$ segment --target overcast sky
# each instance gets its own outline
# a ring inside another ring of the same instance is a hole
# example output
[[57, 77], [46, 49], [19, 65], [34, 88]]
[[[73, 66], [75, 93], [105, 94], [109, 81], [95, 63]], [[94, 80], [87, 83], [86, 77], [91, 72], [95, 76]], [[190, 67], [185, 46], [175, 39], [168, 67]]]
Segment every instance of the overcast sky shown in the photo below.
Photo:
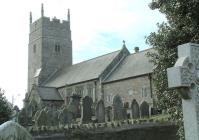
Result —
[[157, 11], [153, 11], [149, 9], [148, 5], [151, 0], [5, 0], [1, 1], [0, 12], [0, 36], [1, 40], [0, 51], [0, 87], [6, 91], [6, 96], [9, 101], [12, 101], [12, 97], [14, 97], [14, 104], [17, 104], [20, 108], [23, 105], [22, 100], [24, 97], [27, 87], [28, 50], [29, 19], [29, 12], [32, 11], [33, 21], [37, 20], [41, 15], [41, 3], [44, 3], [44, 15], [51, 18], [56, 17], [63, 20], [67, 20], [67, 9], [71, 9], [71, 26], [73, 46], [73, 59], [75, 63], [91, 58], [107, 53], [108, 53], [122, 48], [122, 40], [125, 40], [127, 48], [132, 52], [134, 47], [137, 46], [142, 50], [150, 47], [145, 44], [145, 36], [149, 35], [152, 32], [157, 30], [156, 23], [159, 22], [165, 21], [165, 17]]

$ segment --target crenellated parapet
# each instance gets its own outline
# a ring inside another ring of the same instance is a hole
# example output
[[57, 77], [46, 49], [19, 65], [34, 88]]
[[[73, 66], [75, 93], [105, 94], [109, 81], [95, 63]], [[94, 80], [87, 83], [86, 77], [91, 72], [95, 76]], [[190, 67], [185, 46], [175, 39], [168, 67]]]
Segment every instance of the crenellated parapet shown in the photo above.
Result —
[[54, 27], [65, 28], [69, 26], [70, 25], [69, 21], [65, 20], [61, 20], [56, 18], [57, 17], [52, 18], [48, 17], [41, 17], [41, 18], [37, 20], [30, 24], [30, 32], [32, 32], [36, 30], [42, 26], [50, 27]]

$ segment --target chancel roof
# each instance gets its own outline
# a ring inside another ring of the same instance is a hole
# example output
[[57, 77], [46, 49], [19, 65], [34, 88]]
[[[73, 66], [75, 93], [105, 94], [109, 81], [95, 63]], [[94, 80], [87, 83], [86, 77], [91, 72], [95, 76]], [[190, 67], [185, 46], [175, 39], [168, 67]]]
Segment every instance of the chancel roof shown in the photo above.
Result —
[[37, 89], [38, 93], [42, 100], [52, 100], [59, 101], [63, 101], [63, 100], [60, 95], [56, 88], [48, 87], [39, 87], [41, 86], [37, 87]]
[[154, 52], [154, 49], [149, 49], [135, 53], [132, 54], [127, 56], [124, 60], [114, 72], [108, 77], [104, 83], [109, 82], [115, 81], [132, 77], [134, 77], [146, 74], [152, 73], [153, 67], [153, 65], [150, 61], [149, 63], [149, 58], [145, 55], [149, 52]]
[[50, 87], [61, 87], [67, 85], [75, 84], [81, 82], [97, 79], [100, 75], [119, 53], [122, 50], [119, 50], [108, 54], [85, 61], [72, 65], [73, 66], [63, 68], [60, 70], [51, 78], [46, 82], [45, 86]]

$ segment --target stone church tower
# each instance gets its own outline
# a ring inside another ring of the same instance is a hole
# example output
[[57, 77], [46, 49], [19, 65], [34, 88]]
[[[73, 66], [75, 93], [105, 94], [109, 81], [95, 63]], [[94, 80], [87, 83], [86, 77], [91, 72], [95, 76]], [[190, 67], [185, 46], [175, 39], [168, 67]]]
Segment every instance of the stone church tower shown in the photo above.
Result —
[[44, 16], [44, 12], [43, 5], [42, 3], [41, 12], [41, 17], [37, 20], [32, 23], [32, 13], [30, 13], [30, 32], [29, 36], [28, 55], [28, 92], [30, 91], [33, 84], [37, 85], [41, 85], [56, 72], [62, 67], [65, 66], [71, 66], [72, 64], [72, 42], [71, 38], [70, 21], [70, 12], [68, 9], [67, 21], [63, 20], [64, 21], [61, 21], [55, 17], [51, 21], [50, 18]]

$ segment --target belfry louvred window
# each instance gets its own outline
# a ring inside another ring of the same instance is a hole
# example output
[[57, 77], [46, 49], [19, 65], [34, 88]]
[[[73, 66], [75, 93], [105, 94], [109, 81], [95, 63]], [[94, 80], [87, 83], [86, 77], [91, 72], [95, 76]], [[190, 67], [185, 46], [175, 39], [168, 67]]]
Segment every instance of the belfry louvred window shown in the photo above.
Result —
[[36, 44], [34, 44], [33, 48], [33, 52], [36, 53]]
[[56, 53], [60, 53], [60, 46], [61, 45], [57, 44], [55, 46], [55, 51]]

